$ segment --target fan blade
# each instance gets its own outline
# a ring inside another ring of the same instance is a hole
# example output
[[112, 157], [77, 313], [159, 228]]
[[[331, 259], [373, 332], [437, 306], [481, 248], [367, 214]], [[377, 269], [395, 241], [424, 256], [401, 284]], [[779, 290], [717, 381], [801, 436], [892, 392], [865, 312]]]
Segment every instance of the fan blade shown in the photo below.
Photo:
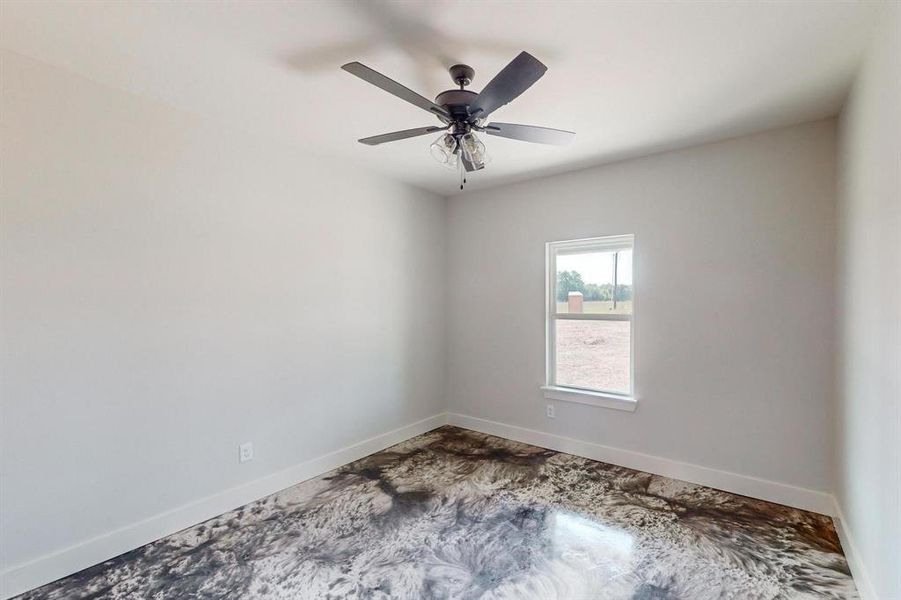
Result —
[[508, 103], [520, 95], [542, 77], [547, 70], [546, 66], [526, 52], [521, 52], [488, 83], [471, 105], [471, 111], [473, 118], [484, 118], [498, 108]]
[[394, 132], [365, 138], [358, 140], [361, 143], [372, 146], [380, 144], [424, 135], [445, 130], [441, 127], [422, 127]]
[[522, 141], [537, 143], [559, 145], [565, 145], [571, 142], [575, 136], [574, 132], [542, 127], [525, 125], [492, 122], [486, 125], [484, 129], [486, 134]]
[[342, 69], [381, 89], [433, 114], [445, 121], [450, 119], [449, 113], [442, 107], [393, 80], [370, 68], [358, 62], [352, 62], [341, 66]]

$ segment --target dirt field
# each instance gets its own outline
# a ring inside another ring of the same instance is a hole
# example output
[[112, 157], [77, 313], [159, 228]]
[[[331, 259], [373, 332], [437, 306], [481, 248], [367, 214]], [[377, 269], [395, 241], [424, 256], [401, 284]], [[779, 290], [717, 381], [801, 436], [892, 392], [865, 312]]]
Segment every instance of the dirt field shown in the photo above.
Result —
[[556, 360], [557, 370], [556, 384], [609, 391], [628, 392], [630, 377], [630, 321], [587, 321], [558, 319], [556, 332], [557, 348]]

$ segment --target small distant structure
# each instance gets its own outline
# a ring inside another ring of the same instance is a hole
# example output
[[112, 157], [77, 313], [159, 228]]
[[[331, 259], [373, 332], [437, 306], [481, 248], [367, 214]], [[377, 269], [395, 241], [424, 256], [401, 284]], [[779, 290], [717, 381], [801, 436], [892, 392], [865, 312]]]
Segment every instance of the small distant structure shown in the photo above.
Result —
[[583, 293], [576, 291], [572, 291], [568, 293], [568, 313], [583, 313]]

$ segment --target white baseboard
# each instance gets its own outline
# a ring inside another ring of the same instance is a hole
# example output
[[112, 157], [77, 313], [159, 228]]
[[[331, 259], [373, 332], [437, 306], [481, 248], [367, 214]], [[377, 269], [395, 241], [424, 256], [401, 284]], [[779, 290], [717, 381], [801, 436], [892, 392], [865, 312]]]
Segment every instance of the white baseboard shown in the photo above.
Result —
[[861, 600], [878, 600], [868, 572], [862, 561], [853, 537], [838, 500], [834, 499], [833, 520], [847, 561]]
[[6, 599], [104, 561], [254, 501], [428, 431], [447, 423], [447, 413], [441, 413], [340, 449], [267, 476], [215, 494], [39, 558], [10, 568], [0, 573], [0, 597]]
[[790, 485], [705, 467], [632, 451], [621, 449], [479, 418], [449, 412], [449, 423], [464, 428], [612, 464], [689, 482], [822, 514], [832, 516], [835, 505], [831, 494]]
[[837, 530], [863, 600], [876, 599], [836, 502], [830, 494], [630, 451], [465, 415], [442, 413], [310, 460], [276, 473], [218, 493], [9, 569], [0, 573], [0, 598], [6, 599], [104, 561], [311, 478], [447, 423], [476, 431], [618, 465], [836, 517]]

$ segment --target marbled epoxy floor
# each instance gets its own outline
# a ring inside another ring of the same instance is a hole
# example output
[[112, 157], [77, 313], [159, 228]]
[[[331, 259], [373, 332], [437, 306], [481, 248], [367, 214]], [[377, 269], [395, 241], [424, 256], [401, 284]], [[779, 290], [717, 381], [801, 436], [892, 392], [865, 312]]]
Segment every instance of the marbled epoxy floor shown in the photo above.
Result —
[[119, 599], [248, 598], [285, 599], [392, 598], [417, 599], [712, 599], [857, 598], [856, 592], [830, 518], [452, 427], [441, 428], [29, 593], [22, 599], [103, 598]]

